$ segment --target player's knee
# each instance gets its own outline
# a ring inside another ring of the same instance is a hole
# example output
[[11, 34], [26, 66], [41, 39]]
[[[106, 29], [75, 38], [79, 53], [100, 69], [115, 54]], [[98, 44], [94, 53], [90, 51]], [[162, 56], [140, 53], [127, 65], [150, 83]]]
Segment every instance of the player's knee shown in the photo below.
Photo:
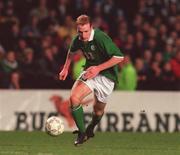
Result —
[[102, 116], [104, 112], [104, 109], [102, 109], [94, 108], [94, 111], [95, 115], [100, 116]]
[[79, 105], [80, 104], [80, 100], [79, 96], [75, 95], [72, 94], [70, 97], [70, 103], [71, 107], [74, 107]]

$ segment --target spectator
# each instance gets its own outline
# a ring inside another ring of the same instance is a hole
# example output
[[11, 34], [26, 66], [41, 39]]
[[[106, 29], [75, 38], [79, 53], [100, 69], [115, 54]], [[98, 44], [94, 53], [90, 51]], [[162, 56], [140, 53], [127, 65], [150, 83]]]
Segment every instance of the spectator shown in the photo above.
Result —
[[137, 31], [135, 35], [135, 45], [134, 49], [135, 49], [134, 53], [136, 53], [135, 57], [138, 58], [138, 57], [142, 57], [143, 55], [142, 51], [146, 50], [145, 49], [145, 43], [144, 38], [145, 40], [143, 33], [141, 31]]
[[125, 43], [123, 50], [126, 54], [130, 55], [131, 59], [134, 60], [136, 58], [137, 54], [136, 52], [135, 54], [134, 45], [134, 36], [130, 34], [128, 34], [126, 38]]
[[15, 76], [13, 73], [18, 70], [18, 63], [16, 59], [15, 52], [13, 51], [8, 51], [5, 56], [5, 58], [1, 61], [0, 66], [0, 67], [2, 71], [2, 88], [10, 88], [10, 84], [12, 80], [13, 78], [14, 80], [14, 75], [17, 80], [18, 78], [17, 76], [18, 72]]
[[172, 45], [171, 44], [167, 44], [166, 43], [165, 48], [163, 55], [163, 60], [164, 62], [168, 62], [174, 55], [174, 53], [175, 53]]
[[175, 90], [175, 85], [176, 85], [175, 81], [175, 77], [172, 71], [171, 64], [168, 62], [167, 62], [163, 65], [162, 74], [162, 81], [163, 79], [162, 83], [163, 82], [162, 86], [163, 88], [161, 89], [166, 90]]
[[58, 32], [59, 37], [63, 39], [69, 36], [72, 37], [76, 34], [75, 24], [71, 16], [67, 16], [66, 15], [64, 24], [57, 29], [57, 34]]
[[48, 15], [48, 10], [46, 4], [47, 6], [47, 0], [39, 0], [39, 6], [31, 11], [30, 14], [30, 15], [34, 17], [35, 15], [39, 21], [40, 20], [46, 18]]
[[12, 71], [17, 69], [18, 67], [18, 63], [16, 59], [15, 52], [13, 51], [8, 51], [5, 58], [2, 60], [1, 65], [3, 69], [6, 73], [8, 73], [12, 72]]
[[72, 7], [71, 6], [75, 5], [70, 3], [70, 2], [74, 3], [72, 1], [62, 0], [57, 0], [56, 9], [57, 10], [57, 14], [60, 24], [63, 24], [65, 20], [65, 17], [68, 15], [74, 16], [72, 15], [75, 13], [74, 9], [76, 8]]
[[22, 75], [21, 80], [22, 88], [30, 89], [38, 87], [37, 86], [37, 82], [38, 84], [37, 78], [38, 74], [37, 76], [37, 64], [34, 57], [34, 53], [33, 49], [29, 48], [26, 48], [23, 52], [23, 58], [21, 58], [20, 65], [20, 70]]
[[20, 73], [17, 71], [13, 71], [10, 75], [10, 79], [9, 88], [12, 89], [20, 89], [21, 88], [20, 81]]
[[162, 79], [161, 81], [162, 77], [162, 71], [160, 67], [158, 62], [154, 61], [151, 63], [151, 64], [147, 74], [147, 85], [148, 83], [147, 88], [149, 90], [162, 90]]
[[30, 19], [30, 23], [22, 29], [22, 36], [26, 38], [39, 38], [40, 37], [40, 33], [38, 28], [38, 24], [39, 20], [38, 17], [34, 16], [31, 16]]
[[55, 9], [51, 9], [49, 12], [48, 16], [45, 18], [41, 20], [40, 20], [38, 25], [39, 27], [40, 32], [41, 30], [41, 34], [49, 34], [54, 35], [56, 27], [58, 27], [59, 23], [58, 17], [57, 13]]
[[145, 50], [143, 54], [144, 64], [145, 66], [145, 70], [147, 70], [151, 67], [150, 66], [152, 59], [152, 52], [149, 50]]
[[143, 59], [139, 58], [138, 57], [135, 61], [135, 67], [137, 74], [137, 90], [143, 90], [147, 89], [147, 72], [146, 72], [144, 63]]
[[5, 54], [5, 50], [1, 44], [0, 46], [0, 62], [1, 62]]
[[171, 60], [171, 64], [172, 70], [174, 74], [177, 79], [180, 79], [180, 50], [176, 52], [175, 57]]
[[135, 69], [133, 65], [132, 64], [131, 59], [130, 61], [130, 56], [126, 55], [124, 59], [126, 60], [124, 60], [124, 64], [122, 67], [119, 63], [119, 66], [121, 70], [119, 74], [119, 83], [117, 83], [116, 89], [119, 90], [131, 90], [131, 91], [136, 89], [137, 85], [137, 74]]
[[176, 81], [177, 84], [176, 87], [177, 85], [176, 89], [179, 90], [180, 90], [180, 50], [176, 52], [175, 56], [170, 62], [173, 74], [174, 74]]
[[39, 75], [39, 79], [40, 83], [39, 83], [41, 88], [56, 88], [57, 86], [57, 82], [56, 84], [57, 78], [58, 68], [58, 64], [54, 58], [54, 56], [51, 48], [46, 48], [44, 51], [44, 53], [41, 59], [39, 60], [38, 65], [38, 72], [37, 74]]
[[160, 67], [164, 66], [163, 65], [163, 59], [162, 52], [159, 51], [155, 53], [154, 58], [154, 62], [157, 62]]

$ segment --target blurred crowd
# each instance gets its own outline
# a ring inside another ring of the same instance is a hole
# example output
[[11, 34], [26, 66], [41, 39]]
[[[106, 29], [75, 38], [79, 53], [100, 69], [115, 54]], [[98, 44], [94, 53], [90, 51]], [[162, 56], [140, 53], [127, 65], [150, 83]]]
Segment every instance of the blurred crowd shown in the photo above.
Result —
[[178, 0], [128, 0], [124, 1], [114, 0], [0, 0], [0, 89], [67, 89], [71, 88], [73, 83], [79, 74], [85, 61], [82, 55], [75, 55], [67, 80], [63, 82], [58, 80], [58, 72], [62, 69], [71, 40], [76, 33], [75, 18], [81, 14], [87, 14], [92, 18], [94, 27], [100, 28], [108, 34], [125, 55], [125, 60], [123, 65], [119, 63], [119, 82], [116, 86], [116, 90], [180, 90], [180, 4]]

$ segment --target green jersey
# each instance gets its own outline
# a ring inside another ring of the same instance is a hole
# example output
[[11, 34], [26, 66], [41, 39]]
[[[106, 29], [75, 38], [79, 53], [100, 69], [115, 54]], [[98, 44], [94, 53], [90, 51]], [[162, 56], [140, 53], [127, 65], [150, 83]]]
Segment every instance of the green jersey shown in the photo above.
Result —
[[[91, 66], [96, 66], [101, 64], [108, 60], [112, 57], [115, 56], [119, 57], [123, 57], [123, 55], [120, 50], [113, 42], [109, 36], [100, 30], [98, 29], [94, 29], [91, 31], [91, 35], [88, 42], [84, 42], [80, 40], [78, 35], [76, 36], [75, 37], [72, 42], [70, 48], [70, 52], [74, 52], [78, 50], [81, 50], [86, 58], [86, 61], [85, 68], [87, 68]], [[115, 82], [117, 82], [118, 68], [118, 66], [116, 65], [112, 67], [102, 71], [99, 73], [114, 81]]]

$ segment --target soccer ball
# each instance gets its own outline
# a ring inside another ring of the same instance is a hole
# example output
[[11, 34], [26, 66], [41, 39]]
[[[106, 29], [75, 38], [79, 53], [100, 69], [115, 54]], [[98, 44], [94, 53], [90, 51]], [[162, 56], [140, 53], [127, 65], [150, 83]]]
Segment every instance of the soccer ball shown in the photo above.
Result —
[[57, 136], [63, 133], [64, 131], [64, 126], [63, 122], [60, 118], [56, 116], [51, 116], [53, 117], [48, 118], [45, 124], [45, 129], [48, 134], [52, 136]]

